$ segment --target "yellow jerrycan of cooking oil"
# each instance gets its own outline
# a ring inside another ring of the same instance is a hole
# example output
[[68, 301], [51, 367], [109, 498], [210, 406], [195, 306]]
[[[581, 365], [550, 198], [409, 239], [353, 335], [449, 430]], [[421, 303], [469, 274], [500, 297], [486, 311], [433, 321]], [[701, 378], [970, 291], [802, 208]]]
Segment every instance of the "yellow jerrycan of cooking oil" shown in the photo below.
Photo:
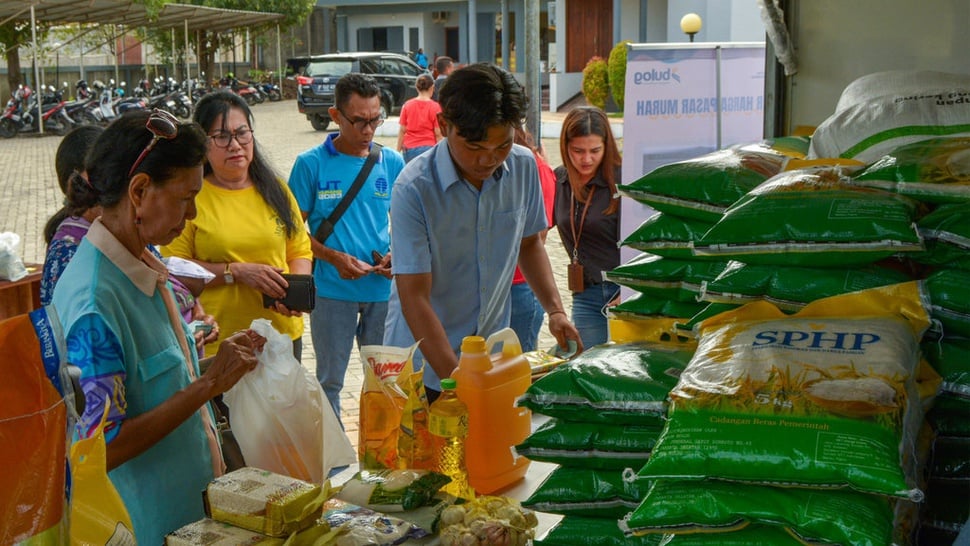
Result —
[[[468, 336], [463, 339], [458, 366], [451, 376], [457, 380], [457, 396], [468, 408], [468, 435], [466, 439], [465, 459], [470, 484], [479, 495], [493, 493], [524, 477], [530, 460], [515, 455], [512, 448], [524, 441], [531, 431], [531, 413], [528, 409], [516, 407], [515, 402], [531, 385], [531, 367], [524, 357], [519, 340], [512, 328], [506, 328], [490, 336], [487, 340], [479, 336]], [[494, 347], [501, 342], [502, 352], [492, 354]]]

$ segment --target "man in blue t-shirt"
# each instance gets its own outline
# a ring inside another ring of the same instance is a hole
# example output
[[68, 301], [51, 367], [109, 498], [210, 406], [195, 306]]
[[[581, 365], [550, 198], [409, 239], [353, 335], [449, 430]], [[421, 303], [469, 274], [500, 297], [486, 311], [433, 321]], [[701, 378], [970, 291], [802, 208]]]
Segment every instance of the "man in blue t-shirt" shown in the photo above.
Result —
[[384, 344], [405, 347], [422, 339], [413, 361], [417, 369], [426, 361], [423, 378], [430, 400], [440, 392], [440, 378], [448, 378], [457, 366], [461, 340], [468, 335], [488, 336], [510, 325], [510, 289], [514, 268], [518, 265], [549, 318], [549, 329], [563, 348], [573, 339], [582, 350], [579, 333], [565, 313], [541, 235], [548, 228], [534, 154], [527, 148], [513, 144], [515, 128], [522, 124], [529, 101], [511, 73], [483, 62], [454, 71], [441, 91], [439, 123], [446, 138], [407, 165], [394, 187], [391, 206], [392, 250], [395, 255], [393, 283]]
[[376, 130], [383, 122], [380, 110], [380, 88], [372, 77], [352, 72], [340, 78], [335, 87], [334, 106], [329, 108], [329, 115], [339, 126], [339, 133], [329, 134], [324, 143], [300, 154], [296, 160], [288, 182], [311, 232], [311, 245], [315, 260], [313, 272], [317, 293], [315, 308], [310, 316], [311, 333], [316, 359], [316, 375], [338, 417], [340, 413], [340, 395], [355, 337], [359, 345], [382, 344], [391, 280], [391, 261], [388, 217], [392, 187], [404, 165], [403, 157], [393, 149], [384, 148], [360, 190], [334, 225], [332, 233], [322, 242], [315, 235], [324, 219], [328, 219], [352, 186], [368, 157]]

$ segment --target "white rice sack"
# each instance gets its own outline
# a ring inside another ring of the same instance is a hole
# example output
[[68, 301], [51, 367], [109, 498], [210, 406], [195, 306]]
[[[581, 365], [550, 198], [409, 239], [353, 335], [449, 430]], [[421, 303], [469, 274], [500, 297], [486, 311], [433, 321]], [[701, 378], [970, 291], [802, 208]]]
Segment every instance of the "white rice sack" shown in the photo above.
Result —
[[970, 74], [963, 74], [924, 70], [892, 70], [867, 74], [858, 78], [845, 87], [834, 111], [839, 112], [851, 106], [868, 103], [876, 98], [888, 95], [904, 95], [920, 93], [930, 89], [970, 88]]
[[908, 93], [898, 92], [878, 97], [868, 102], [851, 105], [837, 112], [821, 123], [812, 136], [808, 159], [841, 157], [871, 163], [900, 146], [935, 137], [950, 136], [970, 136], [970, 83], [964, 86], [929, 89]]

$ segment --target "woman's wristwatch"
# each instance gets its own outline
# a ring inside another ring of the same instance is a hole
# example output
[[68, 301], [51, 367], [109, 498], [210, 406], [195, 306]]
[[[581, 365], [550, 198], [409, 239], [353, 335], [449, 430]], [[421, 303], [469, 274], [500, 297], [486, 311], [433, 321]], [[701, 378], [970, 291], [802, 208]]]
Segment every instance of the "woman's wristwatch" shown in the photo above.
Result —
[[228, 285], [234, 284], [234, 277], [231, 271], [231, 263], [226, 263], [225, 268], [223, 275], [224, 283]]

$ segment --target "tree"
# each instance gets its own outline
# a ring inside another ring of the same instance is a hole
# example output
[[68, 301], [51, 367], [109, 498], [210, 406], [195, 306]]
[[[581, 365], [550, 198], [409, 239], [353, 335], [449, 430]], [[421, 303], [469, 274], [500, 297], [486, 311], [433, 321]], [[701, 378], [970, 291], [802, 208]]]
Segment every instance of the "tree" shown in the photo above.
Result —
[[608, 70], [607, 61], [599, 56], [594, 56], [587, 63], [583, 70], [582, 88], [582, 92], [587, 102], [591, 105], [603, 109], [605, 108], [606, 100], [609, 94]]
[[[316, 0], [191, 0], [190, 4], [216, 8], [231, 9], [284, 14], [284, 18], [277, 23], [282, 28], [304, 23], [316, 4]], [[189, 35], [190, 47], [199, 52], [199, 70], [211, 76], [215, 51], [221, 47], [233, 47], [234, 34], [230, 34], [207, 31]], [[164, 58], [172, 51], [171, 32], [164, 30], [145, 30], [145, 38]], [[250, 35], [258, 35], [271, 29], [275, 30], [277, 22], [250, 28]], [[146, 0], [146, 5], [156, 13], [169, 1], [165, 0]], [[176, 39], [174, 46], [177, 57], [185, 58], [185, 48], [184, 39]], [[195, 43], [198, 36], [199, 43]]]
[[624, 107], [625, 87], [625, 78], [627, 59], [627, 44], [631, 42], [628, 40], [623, 40], [615, 45], [609, 56], [608, 63], [609, 86], [615, 103], [622, 113]]
[[[20, 53], [19, 48], [31, 43], [32, 35], [29, 21], [17, 20], [12, 20], [0, 25], [0, 45], [5, 49], [8, 72], [7, 78], [9, 89], [14, 90], [23, 83], [21, 71]], [[39, 42], [46, 31], [46, 27], [38, 26], [37, 30]]]

